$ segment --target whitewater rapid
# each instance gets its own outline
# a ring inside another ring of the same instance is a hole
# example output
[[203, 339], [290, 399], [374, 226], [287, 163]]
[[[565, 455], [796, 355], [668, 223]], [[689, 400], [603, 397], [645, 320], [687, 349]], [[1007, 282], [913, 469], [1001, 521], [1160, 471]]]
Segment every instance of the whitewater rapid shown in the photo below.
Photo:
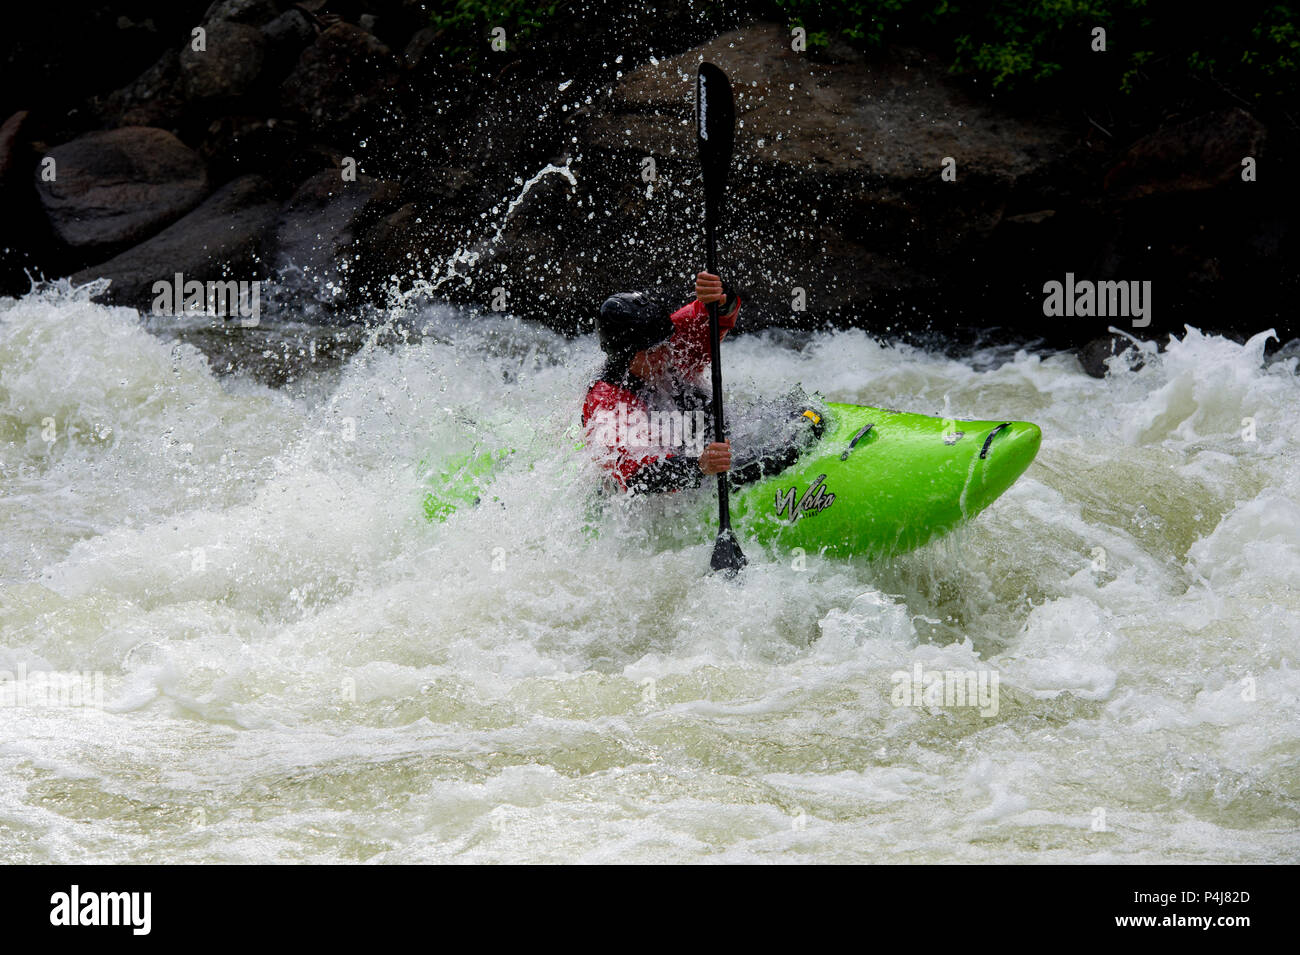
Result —
[[[593, 535], [587, 488], [595, 478], [572, 433], [597, 346], [507, 319], [430, 306], [373, 335], [347, 362], [315, 361], [309, 348], [284, 356], [295, 370], [279, 389], [210, 363], [189, 335], [147, 330], [136, 311], [92, 305], [83, 293], [48, 290], [0, 303], [0, 671], [100, 673], [103, 707], [12, 701], [0, 707], [0, 862], [794, 861], [799, 862], [1288, 862], [1300, 855], [1300, 388], [1296, 354], [1264, 361], [1264, 333], [1243, 345], [1190, 330], [1143, 366], [1094, 381], [1068, 355], [1013, 354], [962, 359], [876, 342], [860, 331], [742, 336], [725, 344], [729, 400], [780, 393], [799, 383], [831, 400], [1040, 424], [1043, 450], [1022, 480], [971, 525], [938, 545], [881, 565], [746, 549], [751, 563], [739, 584], [705, 576], [713, 536], [690, 495], [607, 509]], [[516, 448], [485, 502], [437, 526], [419, 508], [423, 471], [455, 453]], [[968, 707], [895, 706], [893, 674], [924, 670], [995, 669], [1000, 681], [996, 715]]]

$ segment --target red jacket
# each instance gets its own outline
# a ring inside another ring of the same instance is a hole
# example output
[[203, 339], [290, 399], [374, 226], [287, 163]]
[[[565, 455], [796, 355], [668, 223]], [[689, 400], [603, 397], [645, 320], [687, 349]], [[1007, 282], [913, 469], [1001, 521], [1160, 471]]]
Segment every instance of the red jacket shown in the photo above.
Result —
[[[627, 446], [626, 435], [611, 435], [607, 429], [602, 432], [599, 424], [611, 420], [601, 414], [618, 417], [621, 405], [626, 415], [638, 411], [648, 414], [649, 410], [640, 398], [622, 382], [599, 379], [590, 387], [583, 406], [582, 423], [587, 432], [590, 447], [601, 454], [601, 463], [623, 491], [640, 485], [647, 490], [663, 490], [698, 485], [701, 477], [696, 459], [680, 454], [633, 449]], [[689, 381], [699, 376], [710, 365], [709, 324], [708, 307], [696, 300], [673, 313], [671, 317], [675, 330], [668, 340], [670, 373]], [[726, 315], [719, 315], [719, 331], [728, 331], [736, 326], [740, 304], [738, 295], [735, 304]]]

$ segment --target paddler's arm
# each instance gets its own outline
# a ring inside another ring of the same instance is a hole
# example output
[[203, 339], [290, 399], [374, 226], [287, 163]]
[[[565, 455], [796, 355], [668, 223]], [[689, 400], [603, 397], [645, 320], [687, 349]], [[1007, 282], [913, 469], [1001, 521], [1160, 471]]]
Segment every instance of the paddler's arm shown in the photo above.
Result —
[[817, 440], [821, 438], [825, 427], [822, 417], [814, 410], [803, 408], [794, 420], [801, 430], [798, 437], [781, 446], [771, 448], [751, 450], [749, 454], [743, 454], [731, 470], [729, 481], [733, 486], [745, 485], [777, 474], [795, 464], [803, 453]]
[[685, 456], [666, 456], [662, 458], [645, 462], [626, 478], [626, 488], [633, 493], [657, 493], [697, 487], [700, 485], [703, 475], [696, 460]]
[[686, 376], [698, 376], [708, 365], [710, 360], [708, 303], [715, 301], [721, 301], [719, 321], [720, 341], [737, 324], [741, 297], [717, 276], [707, 272], [699, 272], [696, 278], [696, 299], [671, 315], [676, 330], [669, 342], [673, 364]]
[[717, 275], [702, 271], [696, 275], [696, 301], [705, 307], [705, 314], [707, 318], [707, 306], [715, 301], [719, 303], [719, 314], [721, 334], [720, 338], [725, 337], [725, 331], [734, 327], [739, 307], [739, 299], [734, 290]]
[[779, 473], [796, 463], [803, 450], [803, 445], [793, 445], [783, 449], [776, 450], [736, 468], [730, 476], [729, 483], [735, 486], [745, 485]]
[[705, 473], [717, 473], [704, 470], [704, 461], [716, 445], [710, 445], [699, 460], [689, 455], [641, 455], [624, 444], [619, 433], [618, 423], [620, 412], [625, 415], [633, 411], [646, 412], [638, 398], [631, 392], [605, 381], [597, 381], [589, 390], [583, 408], [582, 421], [588, 443], [591, 448], [603, 448], [602, 464], [609, 474], [626, 490], [643, 493], [667, 491], [699, 486]]
[[671, 455], [644, 463], [626, 480], [629, 491], [640, 493], [652, 493], [698, 487], [705, 476], [715, 475], [731, 468], [731, 452], [729, 442], [714, 442], [707, 445], [698, 459], [686, 455], [682, 456]]

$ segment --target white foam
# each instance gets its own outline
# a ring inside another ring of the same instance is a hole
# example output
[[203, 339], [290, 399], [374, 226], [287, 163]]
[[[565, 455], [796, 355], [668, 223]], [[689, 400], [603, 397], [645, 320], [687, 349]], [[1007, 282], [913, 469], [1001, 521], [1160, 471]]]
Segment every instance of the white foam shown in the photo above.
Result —
[[[743, 584], [707, 576], [709, 491], [607, 507], [599, 538], [584, 533], [593, 473], [570, 433], [599, 353], [590, 337], [570, 342], [535, 326], [438, 307], [403, 316], [407, 345], [366, 347], [340, 371], [307, 370], [299, 398], [212, 372], [197, 349], [152, 337], [132, 311], [91, 305], [83, 293], [52, 290], [0, 305], [0, 664], [103, 671], [110, 703], [102, 714], [32, 707], [5, 712], [13, 743], [0, 748], [0, 816], [16, 835], [4, 851], [7, 861], [519, 861], [865, 861], [1279, 861], [1295, 854], [1288, 789], [1297, 731], [1300, 525], [1295, 448], [1300, 410], [1293, 360], [1264, 366], [1262, 335], [1243, 345], [1190, 330], [1142, 369], [1091, 380], [1070, 357], [1020, 354], [991, 370], [848, 331], [818, 333], [800, 350], [760, 335], [727, 340], [726, 379], [733, 400], [803, 385], [832, 399], [1041, 424], [1041, 456], [1017, 486], [954, 538], [884, 565], [792, 557], [751, 546]], [[460, 452], [515, 447], [483, 503], [432, 526], [420, 514], [422, 471]], [[997, 715], [960, 707], [895, 705], [895, 674], [997, 671]], [[1110, 834], [1092, 826], [1096, 808], [1109, 808]]]

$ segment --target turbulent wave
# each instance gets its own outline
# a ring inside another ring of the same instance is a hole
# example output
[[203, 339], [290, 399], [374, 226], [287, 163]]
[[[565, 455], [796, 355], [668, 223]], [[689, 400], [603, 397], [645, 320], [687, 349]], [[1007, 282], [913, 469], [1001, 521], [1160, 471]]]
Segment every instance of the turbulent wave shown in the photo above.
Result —
[[[730, 397], [739, 402], [803, 385], [833, 400], [1040, 423], [1044, 447], [1026, 476], [972, 525], [940, 544], [881, 566], [747, 550], [751, 563], [740, 585], [704, 576], [713, 539], [690, 495], [607, 508], [591, 532], [591, 466], [573, 446], [572, 428], [597, 347], [516, 322], [430, 307], [370, 336], [344, 364], [294, 352], [292, 383], [277, 390], [209, 363], [199, 334], [157, 335], [132, 310], [102, 307], [65, 288], [0, 304], [0, 671], [102, 673], [103, 708], [9, 701], [0, 738], [0, 821], [3, 861], [1288, 861], [1300, 847], [1300, 492], [1297, 358], [1265, 361], [1263, 333], [1243, 345], [1190, 330], [1143, 366], [1094, 381], [1069, 356], [1017, 353], [1004, 362], [956, 360], [849, 331], [743, 337], [726, 344]], [[504, 467], [488, 501], [433, 526], [420, 513], [421, 463], [492, 446], [525, 449]], [[961, 706], [896, 705], [897, 674], [994, 669], [1000, 677], [996, 715]]]

